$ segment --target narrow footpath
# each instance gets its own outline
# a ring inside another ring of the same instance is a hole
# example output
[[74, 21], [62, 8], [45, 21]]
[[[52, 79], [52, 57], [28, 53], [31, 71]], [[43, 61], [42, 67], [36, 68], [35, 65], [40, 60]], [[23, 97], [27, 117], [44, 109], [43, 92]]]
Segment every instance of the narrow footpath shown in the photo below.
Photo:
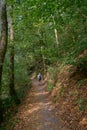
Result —
[[67, 130], [69, 129], [65, 129], [61, 120], [57, 118], [59, 117], [57, 116], [56, 115], [55, 108], [53, 106], [49, 98], [49, 94], [47, 90], [46, 92], [46, 82], [44, 81], [39, 82], [35, 80], [32, 82], [32, 86], [31, 90], [26, 98], [25, 102], [20, 106], [18, 112], [16, 116], [16, 122], [14, 126], [14, 130]]

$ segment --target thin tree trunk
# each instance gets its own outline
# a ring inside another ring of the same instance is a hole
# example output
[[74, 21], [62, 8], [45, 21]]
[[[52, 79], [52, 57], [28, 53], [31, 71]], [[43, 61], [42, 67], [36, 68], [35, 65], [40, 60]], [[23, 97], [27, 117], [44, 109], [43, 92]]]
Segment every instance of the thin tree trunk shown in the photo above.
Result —
[[58, 32], [56, 28], [56, 24], [53, 16], [54, 29], [55, 37], [57, 46], [57, 48], [59, 43], [58, 36]]
[[41, 51], [43, 64], [43, 80], [45, 77], [46, 66], [45, 63], [45, 58], [42, 51], [43, 51], [43, 47], [41, 45]]
[[57, 46], [57, 48], [59, 43], [58, 38], [58, 33], [56, 28], [54, 29], [56, 41]]
[[14, 78], [14, 27], [13, 23], [14, 25], [13, 20], [13, 6], [10, 6], [10, 86], [9, 84], [10, 90], [10, 94], [14, 100], [17, 105], [18, 103], [19, 105], [20, 101], [17, 96], [15, 89]]
[[[43, 72], [43, 80], [45, 77], [46, 67], [45, 62], [45, 58], [43, 52], [43, 42], [44, 44], [43, 40], [40, 40], [40, 46], [41, 50], [42, 60]], [[41, 33], [42, 37], [43, 39], [43, 33]]]
[[1, 34], [0, 47], [0, 125], [3, 120], [3, 112], [2, 105], [1, 94], [1, 90], [2, 82], [1, 84], [2, 77], [3, 65], [6, 51], [7, 47], [7, 43], [8, 33], [7, 35], [8, 31], [7, 26], [8, 28], [7, 23], [7, 18], [6, 5], [4, 1], [5, 0], [1, 0], [1, 23], [2, 29]]

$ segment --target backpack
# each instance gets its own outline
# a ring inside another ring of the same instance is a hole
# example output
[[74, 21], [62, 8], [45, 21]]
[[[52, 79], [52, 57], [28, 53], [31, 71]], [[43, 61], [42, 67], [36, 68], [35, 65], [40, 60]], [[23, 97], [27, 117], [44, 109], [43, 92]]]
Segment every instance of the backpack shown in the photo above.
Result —
[[39, 82], [40, 80], [41, 82], [42, 77], [41, 74], [38, 74], [37, 78]]

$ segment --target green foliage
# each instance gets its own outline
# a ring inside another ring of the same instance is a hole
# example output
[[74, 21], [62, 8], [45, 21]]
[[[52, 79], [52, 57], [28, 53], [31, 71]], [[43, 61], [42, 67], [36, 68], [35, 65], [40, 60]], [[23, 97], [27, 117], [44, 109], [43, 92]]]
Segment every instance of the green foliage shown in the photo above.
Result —
[[54, 86], [50, 83], [48, 85], [48, 91], [51, 92]]
[[9, 84], [9, 53], [8, 51], [5, 57], [5, 61], [3, 67], [3, 71], [2, 84], [2, 90], [1, 88], [2, 94], [2, 99], [8, 97], [9, 93], [9, 86], [8, 88]]
[[80, 80], [78, 83], [78, 88], [82, 88], [83, 86], [86, 82], [86, 80]]
[[83, 56], [82, 58], [78, 58], [76, 62], [76, 65], [80, 71], [84, 73], [87, 69], [87, 56]]
[[51, 91], [53, 91], [51, 90], [55, 87], [57, 79], [58, 68], [57, 67], [53, 68], [54, 67], [48, 67], [48, 70], [47, 71], [49, 75], [48, 84], [48, 90]]
[[86, 109], [87, 105], [87, 100], [84, 98], [80, 98], [77, 100], [78, 106], [79, 104], [79, 108], [82, 112], [83, 111]]
[[79, 96], [79, 92], [76, 92], [76, 96], [78, 97]]
[[62, 95], [65, 89], [64, 86], [61, 86], [59, 93], [59, 96], [63, 96]]
[[[45, 65], [49, 74], [48, 90], [51, 91], [54, 87], [57, 80], [57, 76], [58, 70], [60, 68], [63, 73], [65, 64], [68, 64], [73, 65], [80, 68], [81, 72], [86, 72], [87, 68], [87, 56], [83, 54], [85, 53], [84, 52], [87, 48], [87, 4], [86, 0], [77, 0], [73, 1], [67, 0], [68, 1], [62, 0], [58, 0], [60, 1], [54, 0], [34, 0], [22, 0], [18, 1], [14, 0], [8, 0], [7, 2], [8, 10], [7, 8], [8, 14], [9, 17], [9, 5], [12, 4], [14, 5], [13, 15], [14, 19], [15, 39], [14, 38], [15, 48], [15, 86], [17, 91], [20, 98], [23, 96], [24, 89], [26, 89], [26, 85], [29, 81], [29, 77], [31, 76], [30, 72], [32, 71], [37, 73], [39, 70], [43, 70], [43, 58], [44, 56]], [[11, 101], [11, 99], [8, 99], [9, 91], [9, 52], [10, 50], [8, 45], [8, 51], [6, 57], [4, 66], [3, 70], [2, 89], [2, 95], [3, 103], [5, 108], [8, 108]], [[59, 43], [57, 48], [56, 41], [56, 40], [54, 31], [55, 27], [58, 32], [58, 37]], [[79, 103], [82, 110], [84, 107], [85, 101], [83, 100], [78, 100], [78, 105]], [[81, 80], [78, 84], [79, 89], [82, 85], [83, 85], [85, 81]], [[65, 88], [61, 87], [60, 92], [60, 96], [61, 96]], [[57, 62], [61, 63], [61, 68], [60, 66], [56, 66]], [[80, 53], [84, 55], [81, 57], [79, 57]], [[72, 96], [72, 92], [70, 92], [69, 95]], [[57, 98], [53, 99], [56, 101]], [[33, 70], [30, 69], [33, 67]], [[21, 89], [21, 92], [18, 91]], [[7, 99], [5, 99], [5, 95], [6, 97]]]
[[48, 72], [50, 76], [51, 79], [55, 79], [57, 75], [58, 69], [58, 67], [56, 65], [54, 69], [54, 67], [48, 67]]
[[[3, 106], [4, 120], [7, 124], [8, 122], [12, 129], [14, 127], [14, 123], [19, 121], [18, 120], [17, 118], [14, 122], [14, 119], [10, 120], [10, 121], [9, 123], [9, 119], [11, 119], [13, 115], [15, 115], [18, 111], [18, 106], [16, 106], [14, 101], [13, 98], [14, 97], [7, 97], [9, 98], [5, 98], [2, 100]], [[29, 91], [31, 87], [31, 83], [29, 86], [26, 86], [19, 89], [17, 91], [18, 96], [21, 101], [26, 97], [27, 90], [28, 91]], [[1, 125], [0, 130], [6, 130], [6, 129], [3, 123], [2, 126]]]
[[69, 93], [69, 96], [73, 96], [73, 92], [71, 90]]
[[53, 98], [53, 102], [56, 103], [58, 100], [59, 96], [57, 95]]
[[0, 130], [6, 130], [5, 126], [3, 125], [5, 124], [1, 124]]

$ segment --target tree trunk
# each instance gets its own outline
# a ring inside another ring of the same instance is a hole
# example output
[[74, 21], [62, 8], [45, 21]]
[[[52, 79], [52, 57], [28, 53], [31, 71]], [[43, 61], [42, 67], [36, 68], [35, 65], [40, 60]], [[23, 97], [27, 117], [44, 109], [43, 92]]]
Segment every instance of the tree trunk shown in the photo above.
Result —
[[7, 26], [8, 28], [7, 23], [7, 18], [6, 5], [4, 1], [5, 0], [2, 0], [1, 3], [1, 28], [2, 26], [1, 34], [0, 47], [0, 125], [3, 119], [3, 111], [2, 106], [1, 93], [1, 88], [2, 82], [1, 84], [2, 77], [3, 65], [6, 51], [7, 47], [7, 43], [8, 33], [7, 35], [8, 31]]
[[53, 15], [53, 17], [54, 29], [55, 37], [57, 46], [57, 48], [59, 43], [58, 36], [58, 31], [57, 30], [55, 20]]
[[58, 33], [56, 28], [54, 29], [56, 41], [57, 46], [57, 48], [59, 43], [58, 38]]
[[[2, 121], [3, 121], [3, 110], [2, 106], [1, 93], [1, 85], [2, 73], [2, 66], [0, 64], [0, 126]], [[1, 64], [1, 60], [0, 62]]]
[[[45, 62], [45, 58], [43, 52], [44, 47], [43, 46], [43, 42], [44, 44], [43, 40], [40, 40], [40, 44], [41, 54], [42, 58], [41, 56], [42, 60], [43, 72], [43, 80], [45, 77], [46, 67]], [[41, 34], [42, 36], [43, 38], [43, 33]]]
[[14, 100], [17, 105], [18, 103], [19, 105], [20, 101], [17, 96], [15, 89], [14, 78], [14, 27], [13, 23], [14, 25], [13, 20], [13, 6], [10, 6], [10, 86], [9, 84], [10, 90], [10, 94], [11, 96]]
[[45, 58], [42, 51], [43, 51], [43, 47], [41, 45], [41, 51], [43, 64], [43, 80], [45, 77], [46, 67], [45, 62]]

